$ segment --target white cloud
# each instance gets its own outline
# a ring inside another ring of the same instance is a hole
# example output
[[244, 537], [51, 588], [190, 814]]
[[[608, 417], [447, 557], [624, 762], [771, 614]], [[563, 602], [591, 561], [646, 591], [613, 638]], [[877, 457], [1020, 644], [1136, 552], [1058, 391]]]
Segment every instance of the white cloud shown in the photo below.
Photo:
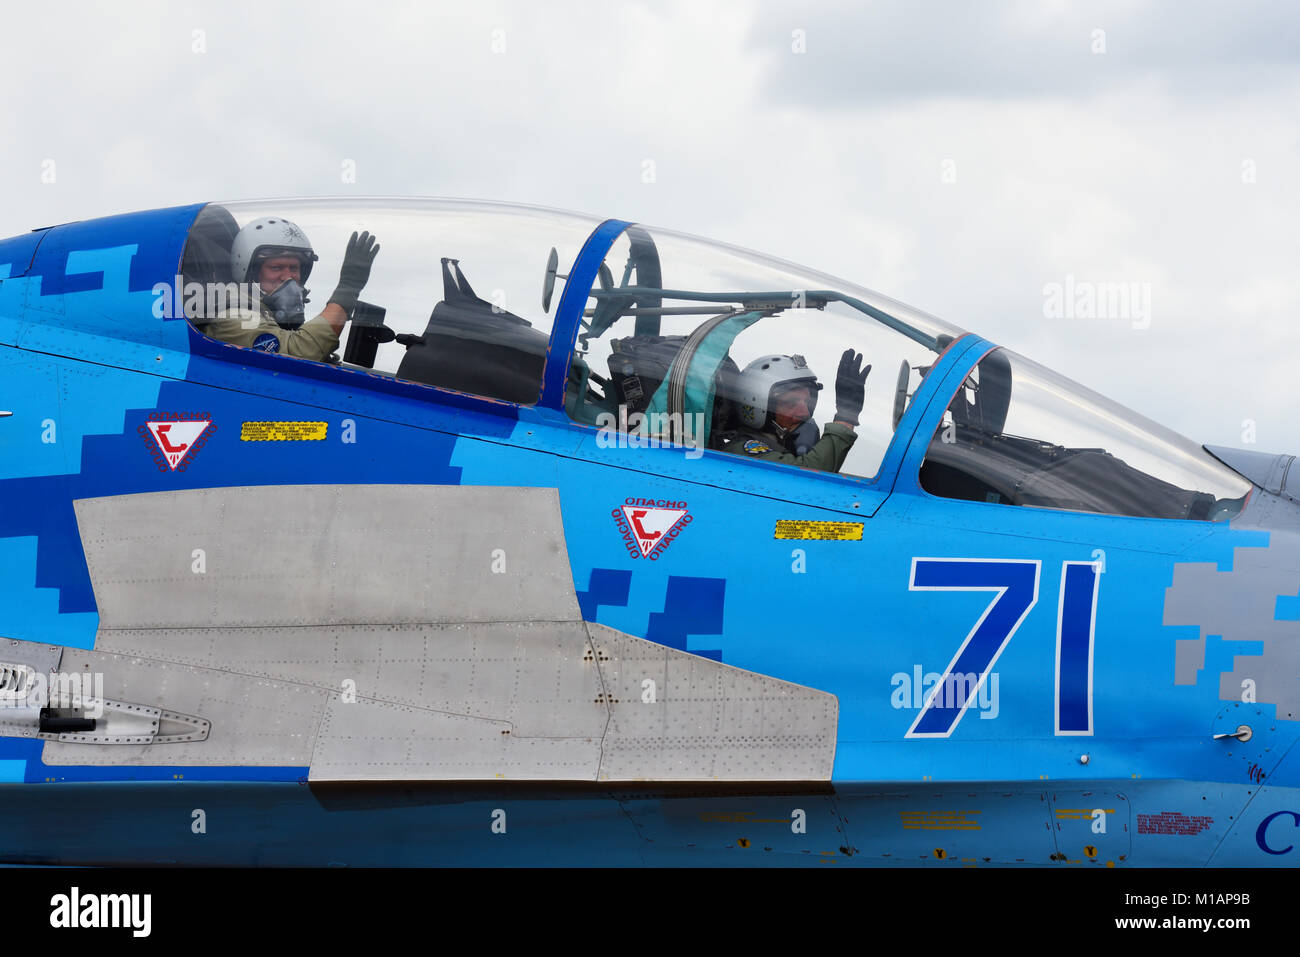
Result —
[[[1295, 316], [1300, 196], [1295, 179], [1300, 77], [1291, 43], [1300, 13], [1261, 5], [826, 4], [814, 10], [733, 3], [519, 4], [477, 6], [319, 3], [153, 5], [26, 8], [8, 12], [0, 59], [4, 88], [1, 235], [64, 220], [206, 199], [351, 193], [468, 196], [536, 203], [649, 222], [753, 247], [871, 286], [1019, 350], [1199, 440], [1238, 445], [1241, 419], [1257, 420], [1260, 448], [1300, 453], [1300, 392], [1291, 385], [1300, 336]], [[1150, 282], [1154, 321], [1144, 332], [1122, 322], [1045, 320], [1041, 287], [1068, 274], [1084, 280]], [[1107, 54], [1091, 55], [1087, 40], [1096, 25], [1107, 30]], [[58, 161], [58, 183], [38, 182], [44, 158]], [[791, 52], [791, 29], [807, 29], [808, 53]], [[357, 164], [357, 184], [340, 182], [345, 159]], [[206, 53], [192, 52], [194, 30], [205, 30]], [[1241, 182], [1246, 160], [1255, 163], [1257, 183]], [[654, 161], [655, 183], [643, 183], [644, 161]]]

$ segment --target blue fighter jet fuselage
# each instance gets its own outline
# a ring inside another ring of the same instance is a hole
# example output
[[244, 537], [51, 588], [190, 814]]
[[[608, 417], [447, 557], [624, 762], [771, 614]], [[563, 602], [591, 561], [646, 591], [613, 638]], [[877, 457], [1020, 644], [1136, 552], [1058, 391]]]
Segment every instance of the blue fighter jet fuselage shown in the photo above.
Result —
[[[1300, 856], [1300, 502], [1290, 456], [1201, 447], [1008, 350], [857, 285], [737, 248], [645, 226], [523, 206], [432, 200], [289, 200], [195, 205], [72, 223], [0, 241], [0, 807], [7, 814], [0, 863], [272, 864], [616, 863], [1123, 866], [1294, 866]], [[192, 825], [194, 807], [238, 825], [210, 838]], [[268, 262], [299, 278], [266, 281]]]

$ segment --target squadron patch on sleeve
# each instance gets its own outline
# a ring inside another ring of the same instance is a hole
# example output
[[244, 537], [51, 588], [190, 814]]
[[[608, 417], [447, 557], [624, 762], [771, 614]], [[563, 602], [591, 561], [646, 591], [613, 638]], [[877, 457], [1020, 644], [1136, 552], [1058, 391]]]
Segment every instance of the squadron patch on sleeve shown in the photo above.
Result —
[[278, 353], [280, 350], [280, 340], [275, 336], [269, 333], [265, 333], [255, 338], [251, 347], [256, 350], [271, 353]]
[[755, 455], [767, 453], [773, 451], [770, 447], [757, 440], [748, 440], [743, 444], [743, 449], [746, 453]]

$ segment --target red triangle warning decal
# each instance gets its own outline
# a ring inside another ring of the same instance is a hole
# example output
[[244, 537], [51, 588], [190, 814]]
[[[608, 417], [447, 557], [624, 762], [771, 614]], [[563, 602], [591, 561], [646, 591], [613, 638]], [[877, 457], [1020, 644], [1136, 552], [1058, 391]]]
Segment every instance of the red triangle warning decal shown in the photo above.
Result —
[[154, 439], [157, 443], [171, 469], [175, 470], [191, 450], [198, 439], [211, 423], [211, 420], [189, 420], [185, 421], [156, 422], [152, 421], [146, 423]]
[[686, 509], [676, 509], [649, 507], [640, 507], [623, 505], [622, 509], [643, 556], [647, 557], [664, 536], [686, 513]]

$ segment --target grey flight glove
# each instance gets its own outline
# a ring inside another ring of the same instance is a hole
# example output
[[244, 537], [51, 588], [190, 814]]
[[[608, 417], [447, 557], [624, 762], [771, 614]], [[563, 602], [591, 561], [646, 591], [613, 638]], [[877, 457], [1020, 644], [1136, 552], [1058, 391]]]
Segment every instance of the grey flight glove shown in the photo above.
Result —
[[338, 285], [328, 301], [339, 305], [350, 315], [357, 302], [359, 295], [369, 278], [373, 262], [380, 248], [375, 238], [367, 231], [360, 234], [353, 232], [346, 249]]
[[869, 364], [862, 368], [863, 355], [850, 348], [845, 351], [841, 358], [836, 381], [836, 407], [835, 420], [858, 425], [859, 417], [865, 398], [865, 383], [872, 366]]

